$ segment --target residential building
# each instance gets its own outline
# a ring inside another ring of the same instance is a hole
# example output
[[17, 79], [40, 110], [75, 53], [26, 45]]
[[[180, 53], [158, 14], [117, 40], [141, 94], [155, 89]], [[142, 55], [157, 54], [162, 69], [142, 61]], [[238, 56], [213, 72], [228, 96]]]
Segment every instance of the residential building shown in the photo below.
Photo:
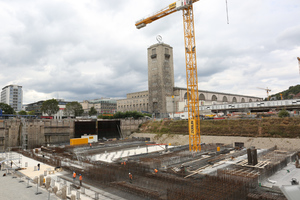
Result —
[[1, 103], [5, 103], [9, 105], [17, 112], [22, 110], [23, 99], [23, 95], [22, 86], [16, 85], [9, 85], [2, 88], [1, 95]]

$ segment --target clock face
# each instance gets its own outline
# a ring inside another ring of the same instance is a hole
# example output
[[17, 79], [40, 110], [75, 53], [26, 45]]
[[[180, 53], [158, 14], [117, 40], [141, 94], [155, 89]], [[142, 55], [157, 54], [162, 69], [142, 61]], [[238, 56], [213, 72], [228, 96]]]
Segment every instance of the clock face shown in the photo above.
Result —
[[157, 35], [156, 39], [160, 44], [162, 41], [162, 36], [161, 35]]

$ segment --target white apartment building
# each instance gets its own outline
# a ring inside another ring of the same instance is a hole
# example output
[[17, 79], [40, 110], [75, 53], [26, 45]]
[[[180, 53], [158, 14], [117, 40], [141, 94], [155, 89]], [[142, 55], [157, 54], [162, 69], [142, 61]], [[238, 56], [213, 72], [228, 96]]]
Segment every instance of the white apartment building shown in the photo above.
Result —
[[2, 88], [1, 95], [1, 103], [5, 103], [9, 105], [17, 112], [22, 110], [23, 99], [23, 95], [22, 86], [16, 85], [9, 85]]

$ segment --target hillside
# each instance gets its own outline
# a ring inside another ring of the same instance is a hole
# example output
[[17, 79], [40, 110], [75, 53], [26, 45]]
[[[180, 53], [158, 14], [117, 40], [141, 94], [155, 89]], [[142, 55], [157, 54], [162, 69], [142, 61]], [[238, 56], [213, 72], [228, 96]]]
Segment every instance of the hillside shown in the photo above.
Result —
[[[265, 118], [261, 119], [246, 119], [234, 120], [202, 120], [200, 126], [201, 131], [201, 135], [228, 136], [237, 136], [260, 137], [275, 137], [296, 138], [300, 136], [300, 118]], [[169, 134], [175, 134], [188, 135], [188, 121], [184, 120], [177, 121], [173, 121], [148, 121], [140, 126], [139, 132], [144, 133]]]
[[279, 100], [281, 99], [280, 94], [282, 94], [284, 100], [285, 99], [293, 99], [293, 96], [298, 94], [299, 92], [300, 94], [300, 85], [295, 85], [297, 86], [290, 86], [288, 90], [285, 90], [281, 92], [271, 95], [270, 94], [270, 98], [274, 97], [277, 99], [275, 100]]

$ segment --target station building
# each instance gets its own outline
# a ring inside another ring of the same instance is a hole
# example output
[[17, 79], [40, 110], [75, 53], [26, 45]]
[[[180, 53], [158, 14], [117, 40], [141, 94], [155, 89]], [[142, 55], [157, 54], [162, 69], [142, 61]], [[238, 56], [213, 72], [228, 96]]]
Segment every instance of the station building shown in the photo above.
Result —
[[[173, 48], [169, 45], [162, 43], [152, 45], [148, 49], [148, 90], [139, 92], [128, 93], [126, 99], [117, 100], [117, 111], [123, 112], [130, 111], [153, 113], [155, 117], [161, 118], [168, 117], [170, 113], [179, 112], [183, 112], [187, 106], [187, 88], [174, 87], [174, 76], [173, 53]], [[258, 101], [262, 101], [263, 99], [259, 97], [210, 91], [203, 90], [199, 90], [199, 99], [200, 105], [210, 105], [236, 103], [242, 103]]]
[[106, 98], [99, 98], [101, 99], [85, 100], [82, 102], [80, 102], [84, 111], [84, 115], [88, 115], [89, 112], [92, 107], [94, 107], [97, 112], [96, 116], [97, 115], [106, 114], [115, 114], [117, 111], [117, 103], [116, 99]]

